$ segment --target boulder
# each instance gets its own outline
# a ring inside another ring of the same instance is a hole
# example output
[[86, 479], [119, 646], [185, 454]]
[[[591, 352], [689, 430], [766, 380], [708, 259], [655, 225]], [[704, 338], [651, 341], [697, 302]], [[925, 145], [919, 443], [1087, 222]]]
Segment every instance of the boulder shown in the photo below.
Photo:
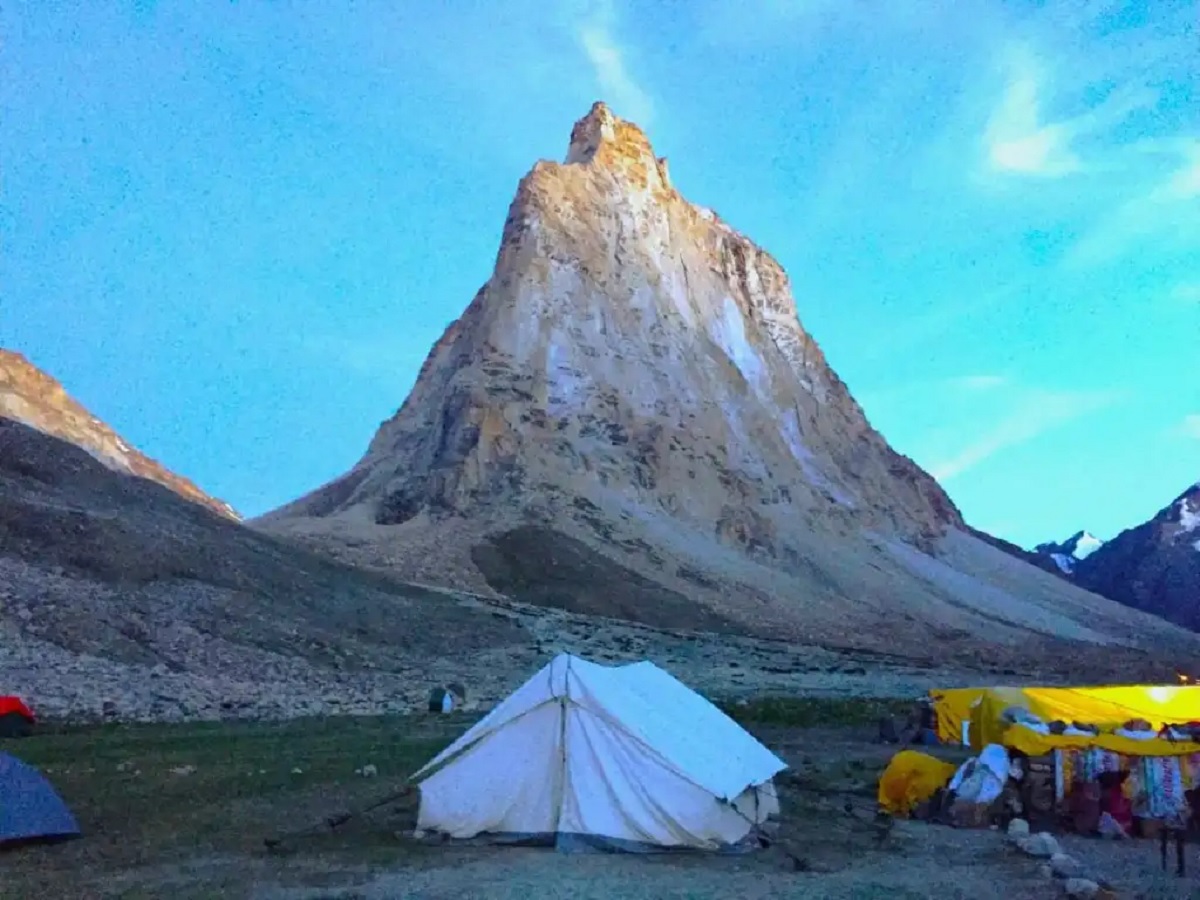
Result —
[[1050, 866], [1055, 876], [1065, 879], [1077, 879], [1083, 877], [1083, 865], [1073, 857], [1067, 854], [1060, 852], [1052, 855], [1050, 859]]
[[1030, 831], [1029, 823], [1023, 819], [1017, 818], [1010, 821], [1008, 825], [1007, 832], [1008, 836], [1015, 841], [1021, 839], [1029, 837]]
[[1087, 898], [1087, 900], [1091, 900], [1091, 898], [1097, 898], [1100, 892], [1100, 887], [1098, 883], [1084, 878], [1070, 878], [1064, 884], [1064, 892], [1067, 897], [1074, 898]]
[[1037, 858], [1049, 859], [1061, 852], [1057, 840], [1047, 832], [1039, 832], [1039, 833], [1025, 838], [1019, 839], [1016, 845], [1027, 855]]

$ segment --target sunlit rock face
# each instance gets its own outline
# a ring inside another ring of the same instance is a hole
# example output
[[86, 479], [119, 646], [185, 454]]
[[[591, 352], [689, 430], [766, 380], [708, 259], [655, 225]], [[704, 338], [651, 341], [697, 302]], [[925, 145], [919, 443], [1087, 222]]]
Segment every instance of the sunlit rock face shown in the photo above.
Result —
[[1001, 550], [969, 529], [939, 484], [877, 434], [800, 321], [788, 277], [775, 259], [712, 212], [683, 199], [642, 131], [598, 103], [573, 127], [564, 163], [539, 161], [517, 186], [491, 277], [431, 350], [404, 405], [377, 432], [363, 457], [343, 476], [253, 523], [411, 579], [677, 627], [692, 608], [695, 626], [741, 628], [784, 636], [946, 655], [952, 644], [977, 659], [979, 640], [1036, 650], [1029, 633], [1101, 640], [1113, 614], [1126, 634], [1129, 614]]

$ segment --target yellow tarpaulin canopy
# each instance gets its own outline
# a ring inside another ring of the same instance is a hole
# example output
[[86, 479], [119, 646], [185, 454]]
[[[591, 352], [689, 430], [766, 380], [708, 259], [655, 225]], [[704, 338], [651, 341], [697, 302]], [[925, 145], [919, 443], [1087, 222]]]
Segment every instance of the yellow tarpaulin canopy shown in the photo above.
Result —
[[972, 706], [988, 688], [982, 687], [963, 688], [933, 690], [929, 692], [937, 718], [937, 736], [942, 743], [953, 744], [962, 742], [963, 732], [963, 724], [970, 721]]
[[[970, 741], [972, 748], [979, 749], [991, 743], [1000, 743], [1031, 755], [1040, 755], [1059, 748], [1100, 747], [1126, 756], [1169, 756], [1200, 752], [1200, 744], [1162, 739], [1142, 740], [1106, 733], [1093, 736], [1041, 734], [1033, 729], [1004, 721], [1003, 712], [1013, 706], [1029, 711], [1047, 723], [1058, 721], [1097, 726], [1103, 732], [1111, 732], [1132, 719], [1146, 720], [1156, 732], [1164, 725], [1200, 721], [1200, 686], [1133, 685], [1101, 687], [1002, 687], [981, 689], [969, 702]], [[966, 697], [960, 692], [946, 692], [955, 694], [949, 701], [960, 708]]]
[[1009, 700], [1008, 705], [1016, 705], [1026, 707], [1022, 688], [993, 686], [994, 687], [971, 687], [931, 690], [929, 694], [937, 716], [937, 732], [939, 740], [943, 743], [964, 743], [963, 726], [971, 721], [973, 712], [985, 694], [1001, 695]]

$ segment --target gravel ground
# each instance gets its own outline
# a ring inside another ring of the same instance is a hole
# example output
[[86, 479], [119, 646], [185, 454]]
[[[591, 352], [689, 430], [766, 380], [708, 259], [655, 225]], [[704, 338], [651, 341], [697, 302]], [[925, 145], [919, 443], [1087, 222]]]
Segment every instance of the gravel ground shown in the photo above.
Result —
[[[1061, 896], [1061, 883], [1040, 873], [1041, 864], [1012, 851], [997, 832], [960, 830], [917, 823], [899, 823], [890, 848], [862, 853], [839, 869], [806, 873], [790, 872], [785, 859], [769, 851], [740, 860], [671, 860], [617, 856], [567, 856], [540, 850], [492, 850], [482, 858], [450, 867], [432, 867], [377, 875], [342, 890], [284, 889], [263, 883], [251, 895], [258, 900], [315, 900], [338, 897], [360, 900], [482, 898], [490, 900], [533, 900], [543, 898], [686, 898], [700, 900], [806, 897], [853, 900], [939, 897], [978, 900], [1018, 900]], [[1192, 869], [1183, 879], [1161, 871], [1157, 844], [1146, 840], [1118, 844], [1068, 836], [1059, 839], [1063, 849], [1083, 863], [1087, 871], [1108, 880], [1120, 897], [1150, 900], [1182, 900], [1200, 897], [1200, 854], [1191, 846], [1189, 860]], [[816, 860], [817, 868], [833, 868], [836, 864]]]
[[[843, 846], [813, 846], [813, 872], [795, 872], [785, 856], [770, 850], [735, 859], [642, 857], [614, 855], [562, 855], [549, 850], [484, 848], [446, 850], [441, 858], [414, 858], [398, 849], [394, 866], [327, 866], [314, 859], [296, 859], [282, 866], [259, 858], [233, 857], [199, 859], [109, 882], [114, 897], [191, 896], [200, 883], [220, 892], [203, 896], [246, 897], [255, 900], [452, 900], [474, 898], [512, 900], [682, 898], [697, 900], [780, 898], [828, 898], [832, 900], [914, 900], [936, 896], [941, 900], [1040, 900], [1062, 896], [1061, 883], [1040, 873], [1041, 864], [1013, 850], [1001, 835], [992, 831], [960, 830], [917, 823], [898, 823], [886, 848], [869, 848], [852, 839]], [[1195, 870], [1182, 879], [1159, 871], [1157, 844], [1141, 841], [1120, 845], [1067, 836], [1059, 839], [1064, 849], [1117, 888], [1118, 897], [1145, 900], [1182, 900], [1200, 897], [1200, 860], [1192, 847]]]
[[786, 870], [782, 857], [766, 852], [744, 860], [701, 860], [684, 862], [617, 856], [566, 856], [544, 850], [494, 850], [488, 858], [453, 867], [387, 873], [334, 894], [326, 890], [278, 890], [263, 885], [253, 896], [258, 900], [311, 900], [334, 897], [376, 900], [387, 898], [522, 900], [569, 898], [580, 900], [620, 898], [686, 898], [700, 900], [801, 897], [906, 900], [935, 896], [949, 900], [1020, 900], [1046, 897], [1049, 885], [1028, 862], [1007, 853], [998, 835], [912, 825], [900, 828], [898, 848], [861, 855], [853, 864], [833, 872], [796, 873]]
[[1168, 850], [1168, 870], [1165, 874], [1161, 869], [1159, 843], [1151, 840], [1137, 840], [1114, 842], [1061, 834], [1058, 839], [1063, 851], [1078, 859], [1087, 869], [1106, 879], [1118, 892], [1120, 897], [1139, 897], [1157, 900], [1193, 900], [1200, 897], [1200, 847], [1193, 843], [1187, 846], [1186, 873], [1184, 879], [1174, 875], [1175, 858], [1173, 846]]

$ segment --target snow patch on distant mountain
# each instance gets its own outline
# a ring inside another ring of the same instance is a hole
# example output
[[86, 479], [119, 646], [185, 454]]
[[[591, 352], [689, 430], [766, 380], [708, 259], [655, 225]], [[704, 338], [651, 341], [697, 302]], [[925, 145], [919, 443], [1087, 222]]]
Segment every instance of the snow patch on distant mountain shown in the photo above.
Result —
[[1173, 499], [1148, 521], [1124, 531], [1076, 567], [1073, 578], [1080, 586], [1138, 609], [1150, 612], [1200, 632], [1200, 606], [1196, 603], [1200, 594], [1200, 483], [1196, 483]]
[[1184, 497], [1179, 502], [1180, 525], [1182, 531], [1189, 532], [1200, 528], [1200, 505], [1192, 506], [1188, 498]]
[[1075, 560], [1071, 557], [1061, 553], [1051, 553], [1050, 557], [1058, 567], [1061, 572], [1068, 574], [1072, 573]]
[[1033, 552], [1049, 557], [1063, 574], [1073, 575], [1077, 563], [1091, 555], [1103, 546], [1105, 542], [1086, 531], [1080, 531], [1061, 543], [1049, 542], [1037, 545]]
[[[1180, 534], [1187, 534], [1200, 529], [1200, 500], [1194, 500], [1185, 495], [1178, 502]], [[1192, 543], [1193, 548], [1200, 552], [1200, 538], [1196, 538]], [[1199, 483], [1196, 487], [1200, 487]]]

